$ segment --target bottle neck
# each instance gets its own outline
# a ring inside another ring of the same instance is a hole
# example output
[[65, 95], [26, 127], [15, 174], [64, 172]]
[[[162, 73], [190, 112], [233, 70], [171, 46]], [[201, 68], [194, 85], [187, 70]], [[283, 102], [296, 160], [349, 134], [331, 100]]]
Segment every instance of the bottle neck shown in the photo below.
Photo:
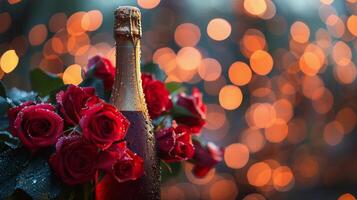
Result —
[[140, 59], [141, 54], [140, 47], [140, 39], [133, 37], [121, 37], [116, 39], [116, 71], [115, 80], [111, 97], [111, 103], [115, 105], [119, 110], [124, 111], [137, 111], [146, 112], [146, 106], [143, 93], [141, 80]]

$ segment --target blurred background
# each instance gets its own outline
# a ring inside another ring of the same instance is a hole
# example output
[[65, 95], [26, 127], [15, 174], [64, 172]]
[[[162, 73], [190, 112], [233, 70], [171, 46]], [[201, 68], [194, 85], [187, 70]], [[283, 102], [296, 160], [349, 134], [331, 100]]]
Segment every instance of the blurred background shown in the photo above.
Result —
[[191, 199], [296, 200], [304, 199], [319, 200], [354, 200], [357, 195], [357, 134], [355, 129], [357, 105], [356, 79], [357, 43], [357, 0], [179, 0], [63, 0], [59, 1], [39, 0], [0, 0], [0, 77], [7, 86], [30, 90], [29, 70], [38, 67], [62, 77], [65, 83], [79, 84], [82, 80], [81, 73], [85, 71], [88, 59], [97, 54], [107, 57], [114, 62], [115, 54], [112, 30], [114, 9], [121, 5], [133, 5], [141, 8], [143, 17], [142, 63], [155, 62], [167, 73], [167, 81], [184, 82], [189, 88], [197, 85], [204, 93], [204, 99], [208, 107], [207, 120], [202, 137], [226, 147], [224, 159], [206, 178], [198, 179], [191, 174], [192, 164], [183, 163], [182, 171], [162, 184], [162, 199]]

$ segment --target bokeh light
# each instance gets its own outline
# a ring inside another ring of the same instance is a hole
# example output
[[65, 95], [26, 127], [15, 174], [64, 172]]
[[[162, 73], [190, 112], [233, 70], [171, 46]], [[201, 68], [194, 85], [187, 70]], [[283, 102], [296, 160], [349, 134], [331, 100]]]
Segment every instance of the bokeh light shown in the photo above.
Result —
[[331, 92], [326, 88], [321, 88], [321, 89], [316, 91], [312, 96], [313, 100], [312, 104], [315, 111], [320, 114], [324, 114], [330, 111], [333, 106], [334, 100], [334, 98]]
[[246, 145], [251, 153], [254, 153], [260, 151], [265, 145], [266, 141], [263, 135], [259, 129], [250, 128], [243, 131], [241, 138], [241, 141]]
[[82, 70], [81, 66], [77, 64], [74, 64], [67, 67], [63, 74], [63, 80], [64, 84], [68, 84], [79, 85], [82, 81], [83, 80], [82, 75]]
[[328, 5], [332, 4], [334, 1], [335, 0], [320, 0], [321, 3]]
[[269, 126], [270, 127], [265, 128], [265, 136], [268, 141], [274, 143], [278, 143], [282, 141], [287, 137], [288, 131], [288, 126], [284, 120], [283, 120], [278, 119], [274, 121], [274, 123]]
[[81, 26], [82, 26], [84, 30], [89, 31], [94, 31], [98, 29], [101, 25], [103, 20], [103, 16], [101, 12], [98, 10], [93, 10], [84, 14], [84, 15], [81, 22]]
[[344, 23], [341, 19], [341, 18], [336, 15], [332, 14], [333, 15], [329, 15], [326, 20], [327, 29], [328, 29], [331, 35], [337, 38], [338, 38], [342, 37], [345, 32], [345, 27]]
[[34, 26], [29, 33], [29, 41], [31, 45], [36, 46], [41, 44], [46, 40], [47, 36], [47, 29], [45, 25], [44, 24], [41, 24]]
[[57, 32], [66, 27], [66, 25], [67, 17], [65, 13], [59, 12], [61, 13], [57, 13], [51, 16], [49, 23], [49, 30], [52, 32]]
[[311, 52], [304, 52], [304, 54], [300, 57], [299, 64], [300, 70], [305, 74], [309, 76], [315, 76], [319, 71], [322, 65], [323, 64], [315, 53]]
[[210, 199], [215, 200], [225, 199], [228, 200], [232, 200], [236, 199], [238, 192], [237, 186], [235, 185], [233, 181], [224, 179], [223, 180], [219, 180], [212, 184], [209, 191]]
[[204, 185], [209, 183], [210, 182], [211, 182], [215, 175], [216, 174], [215, 169], [210, 170], [206, 176], [202, 178], [197, 178], [192, 172], [193, 167], [194, 167], [192, 163], [188, 163], [188, 162], [184, 164], [184, 168], [187, 179], [191, 182], [198, 185]]
[[249, 13], [253, 15], [259, 15], [263, 14], [266, 10], [267, 9], [267, 5], [265, 0], [244, 0], [244, 9]]
[[0, 59], [0, 66], [3, 72], [8, 73], [12, 72], [15, 69], [19, 62], [19, 58], [15, 51], [16, 50], [9, 50], [2, 54], [2, 55]]
[[226, 39], [230, 36], [231, 32], [231, 28], [232, 29], [230, 24], [227, 20], [220, 18], [215, 18], [210, 21], [207, 26], [207, 32], [208, 36], [214, 40], [219, 41], [225, 40]]
[[226, 147], [224, 155], [224, 160], [228, 167], [235, 169], [239, 169], [245, 166], [247, 163], [249, 159], [249, 150], [244, 144], [234, 143], [236, 144], [232, 144]]
[[160, 2], [160, 0], [137, 0], [138, 5], [142, 8], [147, 9], [152, 9], [158, 6]]
[[240, 88], [237, 87], [232, 85], [227, 85], [222, 88], [221, 89], [219, 93], [219, 101], [222, 107], [228, 110], [233, 110], [237, 108], [241, 105], [243, 99], [243, 95], [240, 89]]
[[235, 85], [241, 86], [245, 85], [249, 83], [252, 77], [252, 72], [249, 66], [243, 62], [237, 61], [232, 64], [229, 69], [229, 77], [232, 83], [237, 84]]
[[349, 16], [349, 17], [347, 21], [347, 27], [350, 32], [351, 33], [356, 36], [357, 36], [357, 15], [353, 15]]
[[336, 116], [336, 120], [343, 128], [344, 133], [349, 133], [355, 128], [357, 121], [357, 117], [354, 111], [349, 107], [344, 107], [337, 112]]
[[77, 36], [83, 34], [85, 31], [83, 27], [82, 26], [82, 21], [84, 17], [86, 14], [86, 12], [85, 12], [79, 11], [81, 12], [77, 12], [70, 16], [68, 20], [67, 21], [66, 27], [69, 34], [75, 36]]
[[336, 64], [341, 65], [346, 65], [350, 63], [351, 61], [352, 54], [350, 48], [344, 42], [340, 41], [333, 46], [332, 53], [332, 57]]
[[280, 191], [286, 191], [290, 189], [292, 188], [288, 186], [294, 182], [294, 176], [290, 168], [286, 166], [280, 166], [275, 169], [274, 170], [272, 176], [272, 181], [275, 188]]
[[256, 29], [248, 29], [244, 34], [242, 39], [240, 41], [240, 48], [242, 52], [245, 56], [249, 58], [251, 55], [253, 53], [258, 50], [262, 50], [266, 48], [266, 42], [264, 34], [260, 31]]
[[262, 195], [257, 193], [254, 193], [247, 195], [242, 199], [245, 200], [266, 200], [266, 198]]
[[297, 21], [293, 23], [290, 29], [290, 32], [291, 36], [294, 40], [295, 41], [299, 43], [306, 43], [309, 39], [310, 35], [310, 31], [309, 27], [303, 22], [301, 21]]
[[356, 67], [353, 62], [349, 62], [349, 64], [345, 65], [336, 65], [334, 68], [334, 73], [336, 80], [342, 84], [349, 84], [353, 83], [356, 78], [357, 74], [357, 70]]
[[268, 164], [264, 162], [259, 162], [250, 166], [250, 167], [247, 173], [247, 178], [249, 183], [254, 186], [261, 187], [269, 183], [270, 180], [272, 175], [272, 170]]
[[11, 24], [11, 17], [9, 13], [7, 12], [4, 12], [0, 13], [0, 20], [2, 23], [2, 25], [0, 27], [0, 33], [2, 33], [6, 31], [7, 31]]
[[325, 125], [323, 135], [324, 139], [327, 144], [334, 146], [338, 144], [342, 141], [343, 137], [343, 128], [341, 124], [337, 121], [333, 121]]
[[22, 1], [20, 0], [8, 0], [8, 3], [12, 5], [15, 4], [19, 3], [20, 2]]
[[250, 58], [250, 65], [255, 73], [259, 75], [266, 75], [272, 70], [273, 64], [273, 60], [271, 56], [268, 52], [262, 50], [258, 50], [254, 52]]
[[[171, 95], [174, 105], [177, 101], [176, 94], [191, 91], [192, 87], [199, 87], [207, 109], [202, 134], [193, 139], [212, 141], [225, 148], [222, 161], [203, 178], [196, 177], [193, 172], [196, 163], [189, 160], [181, 164], [169, 163], [172, 172], [162, 175], [162, 199], [232, 199], [255, 200], [282, 199], [309, 199], [313, 193], [315, 199], [334, 199], [343, 200], [356, 199], [353, 187], [357, 181], [355, 154], [357, 115], [356, 94], [357, 0], [338, 1], [334, 0], [300, 1], [264, 0], [181, 1], [137, 0], [119, 3], [138, 6], [142, 13], [141, 65], [153, 62], [164, 72], [155, 76], [165, 83], [176, 82], [186, 87]], [[88, 59], [96, 55], [107, 57], [115, 66], [116, 56], [115, 43], [112, 32], [113, 22], [113, 11], [119, 4], [105, 1], [98, 3], [76, 0], [69, 2], [63, 7], [48, 1], [39, 2], [33, 1], [8, 0], [0, 2], [0, 80], [8, 88], [15, 87], [29, 91], [31, 87], [29, 76], [31, 70], [37, 68], [62, 79], [65, 84], [79, 84], [84, 80], [87, 69]], [[143, 71], [150, 71], [153, 64], [148, 68], [143, 67]], [[165, 119], [168, 125], [171, 119]]]
[[185, 47], [181, 49], [180, 49], [177, 54], [177, 58], [176, 56], [178, 66], [182, 68], [182, 69], [189, 70], [196, 69], [201, 63], [202, 56], [200, 52], [196, 48], [192, 47]]
[[349, 193], [346, 193], [344, 194], [340, 196], [339, 196], [337, 200], [356, 200], [356, 199], [353, 195]]
[[176, 27], [174, 37], [177, 44], [182, 47], [191, 46], [195, 46], [199, 42], [201, 35], [200, 29], [198, 26], [191, 23], [183, 23]]
[[220, 77], [222, 69], [222, 68], [220, 64], [216, 59], [210, 58], [205, 58], [204, 60], [203, 58], [198, 68], [198, 73], [202, 79], [208, 81], [212, 81], [216, 80]]
[[276, 112], [276, 118], [282, 120], [286, 122], [290, 121], [290, 120], [293, 116], [293, 106], [289, 100], [285, 99], [282, 98], [274, 102], [273, 106]]
[[253, 122], [256, 127], [261, 128], [267, 128], [271, 126], [276, 120], [276, 111], [272, 105], [268, 103], [258, 103], [252, 105], [252, 109], [251, 113]]
[[206, 122], [205, 127], [208, 129], [212, 130], [216, 130], [220, 128], [225, 124], [227, 119], [226, 118], [225, 110], [220, 106], [216, 104], [208, 104], [207, 107]]

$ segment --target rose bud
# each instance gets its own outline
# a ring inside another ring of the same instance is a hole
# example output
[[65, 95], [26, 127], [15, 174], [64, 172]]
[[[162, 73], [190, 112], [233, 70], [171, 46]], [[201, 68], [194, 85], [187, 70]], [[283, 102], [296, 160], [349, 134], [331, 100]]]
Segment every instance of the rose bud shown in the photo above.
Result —
[[79, 123], [82, 130], [83, 136], [94, 144], [100, 149], [104, 150], [111, 146], [113, 142], [115, 142], [124, 139], [125, 135], [130, 123], [113, 105], [105, 103], [100, 103], [91, 107], [83, 112], [83, 116]]
[[199, 90], [198, 88], [193, 88], [192, 93], [192, 95], [188, 95], [184, 93], [179, 94], [177, 98], [177, 105], [183, 107], [188, 110], [191, 114], [193, 116], [180, 116], [175, 118], [176, 122], [180, 124], [183, 124], [189, 127], [190, 127], [192, 133], [199, 133], [204, 125], [205, 124], [206, 114], [206, 106], [203, 102], [202, 98], [202, 94]]
[[13, 136], [17, 136], [16, 131], [14, 128], [14, 123], [17, 116], [20, 111], [24, 108], [31, 105], [35, 105], [36, 104], [32, 101], [28, 101], [26, 102], [25, 102], [20, 105], [9, 109], [8, 112], [9, 125], [9, 129]]
[[178, 161], [187, 160], [193, 157], [194, 153], [194, 149], [191, 138], [191, 133], [187, 127], [181, 125], [177, 126], [174, 122], [172, 127], [159, 130], [155, 135], [158, 146], [159, 152], [159, 157], [167, 162], [173, 162]]
[[154, 79], [152, 75], [148, 74], [142, 74], [142, 79], [143, 89], [145, 96], [145, 98], [148, 109], [149, 114], [152, 119], [159, 117], [162, 113], [171, 109], [173, 105], [171, 100], [169, 91], [166, 88], [163, 82]]
[[[23, 145], [32, 151], [36, 151], [38, 148], [45, 147], [55, 144], [57, 140], [63, 132], [63, 119], [55, 112], [55, 107], [49, 104], [38, 104], [36, 105], [24, 106], [22, 110], [18, 112], [17, 116], [10, 129], [14, 131], [13, 135], [16, 135], [21, 141]], [[9, 111], [12, 116], [18, 108], [14, 108], [13, 110]]]
[[208, 142], [206, 146], [202, 146], [200, 142], [194, 140], [193, 142], [195, 149], [194, 157], [193, 158], [194, 166], [193, 171], [192, 171], [194, 175], [200, 178], [203, 178], [218, 162], [222, 161], [223, 157], [224, 151], [223, 149], [218, 147], [214, 144], [210, 142]]
[[144, 163], [142, 158], [128, 149], [125, 142], [120, 142], [122, 143], [113, 144], [110, 148], [100, 153], [99, 168], [112, 175], [118, 182], [122, 182], [130, 180], [135, 180], [139, 178], [143, 175], [144, 171]]
[[102, 80], [104, 84], [104, 88], [108, 91], [110, 91], [112, 88], [114, 82], [115, 74], [115, 69], [110, 60], [100, 56], [93, 56], [89, 61], [87, 67], [90, 71], [90, 69], [94, 69], [94, 76], [97, 78]]
[[141, 177], [144, 173], [144, 162], [142, 158], [128, 149], [127, 149], [126, 153], [114, 164], [113, 169], [113, 174], [116, 180], [120, 182], [122, 182], [130, 180], [135, 180]]
[[57, 176], [65, 183], [72, 186], [73, 185], [84, 183], [93, 179], [95, 175], [97, 168], [97, 162], [99, 153], [97, 147], [89, 143], [79, 136], [75, 135], [73, 136], [66, 136], [59, 139], [56, 145], [56, 153], [52, 154], [49, 160], [50, 165], [54, 171]]
[[66, 123], [71, 126], [77, 125], [82, 116], [81, 114], [83, 109], [86, 109], [92, 105], [97, 103], [101, 101], [95, 94], [95, 89], [90, 87], [79, 87], [74, 85], [70, 85], [67, 89], [66, 91], [61, 91], [57, 93], [56, 98], [59, 108], [60, 111], [64, 118]]

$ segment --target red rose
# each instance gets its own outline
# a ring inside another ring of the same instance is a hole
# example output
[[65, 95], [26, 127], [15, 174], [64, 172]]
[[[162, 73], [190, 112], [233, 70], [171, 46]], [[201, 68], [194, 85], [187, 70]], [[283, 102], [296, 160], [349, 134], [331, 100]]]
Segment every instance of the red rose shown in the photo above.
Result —
[[223, 149], [218, 147], [214, 144], [210, 142], [204, 147], [197, 141], [193, 141], [193, 142], [195, 149], [195, 153], [193, 158], [193, 162], [195, 163], [193, 170], [193, 174], [196, 176], [201, 178], [205, 176], [218, 162], [222, 161], [223, 157], [224, 151]]
[[135, 180], [139, 178], [143, 175], [144, 171], [144, 163], [142, 158], [128, 149], [125, 142], [114, 144], [109, 148], [100, 154], [99, 168], [112, 175], [118, 182], [122, 182], [130, 180]]
[[154, 76], [152, 74], [146, 73], [142, 73], [141, 79], [142, 81], [143, 88], [149, 84], [151, 82], [155, 80]]
[[160, 158], [168, 162], [172, 162], [186, 160], [192, 158], [194, 154], [194, 149], [191, 138], [191, 134], [187, 127], [174, 124], [172, 127], [159, 130], [155, 135], [158, 146]]
[[14, 128], [14, 123], [19, 112], [24, 108], [31, 105], [35, 105], [36, 104], [32, 101], [27, 101], [16, 107], [10, 108], [8, 111], [9, 127], [9, 129], [13, 136], [17, 136], [16, 131]]
[[144, 171], [144, 163], [142, 158], [136, 154], [129, 150], [127, 150], [125, 154], [114, 164], [113, 169], [113, 174], [116, 180], [120, 182], [122, 182], [130, 180], [135, 180], [139, 178], [143, 175]]
[[115, 74], [115, 69], [110, 60], [100, 56], [95, 56], [91, 58], [88, 63], [88, 69], [90, 69], [94, 68], [94, 76], [103, 81], [105, 89], [109, 91], [111, 90], [114, 82]]
[[97, 103], [101, 101], [100, 100], [96, 95], [95, 97], [95, 89], [90, 87], [84, 87], [82, 88], [74, 85], [70, 85], [67, 89], [66, 91], [61, 91], [57, 93], [56, 98], [59, 108], [59, 109], [63, 116], [67, 124], [73, 126], [78, 124], [82, 116], [81, 114], [83, 109], [85, 109], [92, 105]]
[[178, 105], [187, 109], [192, 115], [193, 116], [181, 116], [174, 119], [180, 124], [183, 124], [191, 128], [191, 132], [194, 133], [199, 133], [204, 125], [205, 124], [206, 114], [206, 106], [203, 102], [202, 98], [202, 94], [199, 90], [198, 88], [193, 88], [191, 97], [189, 96], [184, 93], [182, 93], [178, 95], [177, 104]]
[[22, 106], [15, 108], [10, 111], [11, 121], [15, 112], [23, 107], [18, 113], [15, 120], [11, 125], [11, 129], [17, 137], [21, 140], [22, 144], [28, 148], [32, 151], [34, 151], [42, 147], [46, 147], [55, 144], [63, 131], [63, 119], [59, 115], [55, 113], [55, 107], [49, 104], [44, 104], [30, 105], [33, 103], [25, 103], [30, 106]]
[[63, 137], [59, 139], [56, 145], [56, 153], [52, 154], [49, 160], [50, 165], [54, 171], [57, 176], [65, 183], [69, 185], [74, 185], [84, 183], [94, 178], [97, 168], [97, 161], [99, 153], [97, 147], [87, 142], [77, 135], [74, 136], [69, 136]]
[[130, 123], [114, 106], [106, 103], [100, 103], [91, 107], [83, 112], [83, 116], [79, 123], [82, 130], [83, 135], [86, 139], [90, 141], [98, 147], [103, 150], [111, 146], [112, 142], [118, 141], [124, 139], [125, 135]]
[[147, 104], [149, 114], [152, 119], [156, 118], [162, 114], [162, 113], [171, 109], [172, 107], [172, 103], [169, 92], [161, 81], [157, 80], [154, 79], [152, 75], [146, 74], [142, 74], [142, 78], [143, 90], [145, 95], [145, 99]]

